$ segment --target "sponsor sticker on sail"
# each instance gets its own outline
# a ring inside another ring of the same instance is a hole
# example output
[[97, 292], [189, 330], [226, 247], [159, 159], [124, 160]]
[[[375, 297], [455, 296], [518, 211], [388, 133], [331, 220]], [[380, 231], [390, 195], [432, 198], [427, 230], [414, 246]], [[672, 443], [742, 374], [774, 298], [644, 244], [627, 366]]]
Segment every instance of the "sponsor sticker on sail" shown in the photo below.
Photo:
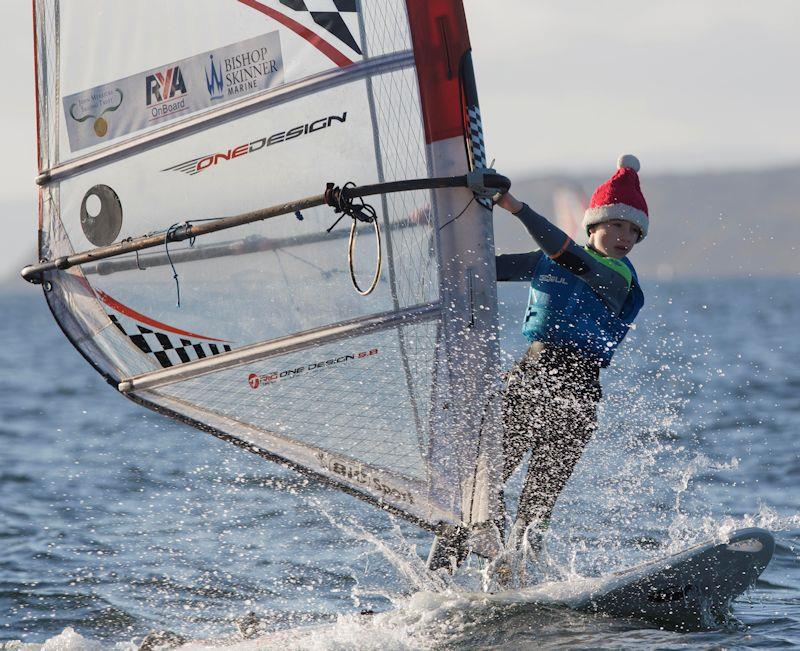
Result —
[[284, 84], [284, 68], [279, 33], [274, 31], [238, 43], [202, 53], [64, 97], [63, 106], [71, 151], [77, 151], [190, 115], [196, 112]]

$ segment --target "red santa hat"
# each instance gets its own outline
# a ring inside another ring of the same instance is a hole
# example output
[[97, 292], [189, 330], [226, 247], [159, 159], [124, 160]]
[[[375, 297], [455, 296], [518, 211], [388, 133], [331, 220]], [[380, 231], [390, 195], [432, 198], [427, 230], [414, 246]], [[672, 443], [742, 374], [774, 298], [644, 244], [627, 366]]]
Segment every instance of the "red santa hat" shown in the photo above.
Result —
[[640, 241], [647, 235], [649, 224], [648, 208], [640, 187], [638, 172], [640, 168], [640, 162], [634, 155], [626, 154], [620, 157], [617, 164], [619, 169], [609, 180], [598, 187], [592, 196], [589, 206], [585, 212], [583, 220], [583, 226], [587, 233], [590, 226], [604, 222], [621, 219], [634, 223], [641, 229]]

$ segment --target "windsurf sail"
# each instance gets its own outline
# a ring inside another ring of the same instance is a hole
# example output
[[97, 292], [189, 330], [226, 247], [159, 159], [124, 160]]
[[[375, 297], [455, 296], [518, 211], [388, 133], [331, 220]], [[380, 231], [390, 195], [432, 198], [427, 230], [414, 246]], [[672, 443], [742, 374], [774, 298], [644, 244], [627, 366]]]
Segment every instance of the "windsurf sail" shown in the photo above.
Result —
[[[174, 0], [164, 3], [87, 0], [79, 4], [34, 0], [39, 162], [39, 262], [23, 271], [28, 279], [42, 283], [46, 300], [66, 336], [96, 370], [130, 399], [340, 488], [434, 531], [445, 525], [472, 527], [489, 521], [498, 513], [498, 408], [490, 393], [499, 376], [491, 206], [463, 187], [464, 174], [486, 164], [465, 16], [460, 0]], [[346, 255], [350, 218], [333, 227], [329, 181], [355, 196], [368, 195], [378, 223], [357, 224], [352, 274], [361, 287], [368, 285], [380, 257], [383, 269], [368, 297], [353, 291]]]

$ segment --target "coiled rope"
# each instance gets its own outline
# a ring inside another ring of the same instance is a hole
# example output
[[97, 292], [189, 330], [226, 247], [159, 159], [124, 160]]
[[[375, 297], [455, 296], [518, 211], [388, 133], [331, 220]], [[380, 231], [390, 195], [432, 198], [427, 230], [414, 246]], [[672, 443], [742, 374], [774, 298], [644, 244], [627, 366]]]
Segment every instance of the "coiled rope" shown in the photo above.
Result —
[[[325, 195], [327, 203], [334, 208], [334, 213], [342, 215], [326, 231], [330, 233], [345, 215], [352, 218], [348, 244], [348, 261], [350, 277], [355, 290], [362, 296], [366, 296], [373, 292], [379, 282], [382, 268], [382, 251], [380, 227], [375, 209], [364, 201], [362, 197], [347, 197], [347, 190], [356, 186], [350, 181], [340, 188], [329, 183], [326, 189]], [[358, 222], [372, 223], [374, 229], [376, 242], [376, 267], [372, 282], [366, 290], [361, 287], [355, 274], [355, 254]]]

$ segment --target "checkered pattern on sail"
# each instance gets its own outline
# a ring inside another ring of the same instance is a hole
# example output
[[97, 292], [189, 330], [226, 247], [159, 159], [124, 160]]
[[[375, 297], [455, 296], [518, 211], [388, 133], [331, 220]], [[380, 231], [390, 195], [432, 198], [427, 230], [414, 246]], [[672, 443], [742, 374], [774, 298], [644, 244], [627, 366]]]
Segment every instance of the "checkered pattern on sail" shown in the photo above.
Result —
[[188, 362], [231, 351], [231, 346], [226, 343], [201, 342], [153, 330], [137, 323], [131, 322], [127, 329], [116, 315], [110, 314], [110, 319], [119, 330], [128, 337], [143, 352], [154, 357], [162, 367], [166, 368], [179, 364]]
[[326, 30], [358, 54], [363, 54], [346, 21], [346, 14], [357, 14], [356, 0], [280, 0], [281, 4], [295, 11], [309, 13], [315, 23]]
[[[480, 109], [478, 106], [468, 106], [467, 111], [470, 137], [469, 142], [469, 149], [472, 168], [487, 168], [487, 158], [482, 127], [482, 123]], [[476, 200], [488, 209], [492, 209], [492, 201], [488, 198], [483, 197]]]

